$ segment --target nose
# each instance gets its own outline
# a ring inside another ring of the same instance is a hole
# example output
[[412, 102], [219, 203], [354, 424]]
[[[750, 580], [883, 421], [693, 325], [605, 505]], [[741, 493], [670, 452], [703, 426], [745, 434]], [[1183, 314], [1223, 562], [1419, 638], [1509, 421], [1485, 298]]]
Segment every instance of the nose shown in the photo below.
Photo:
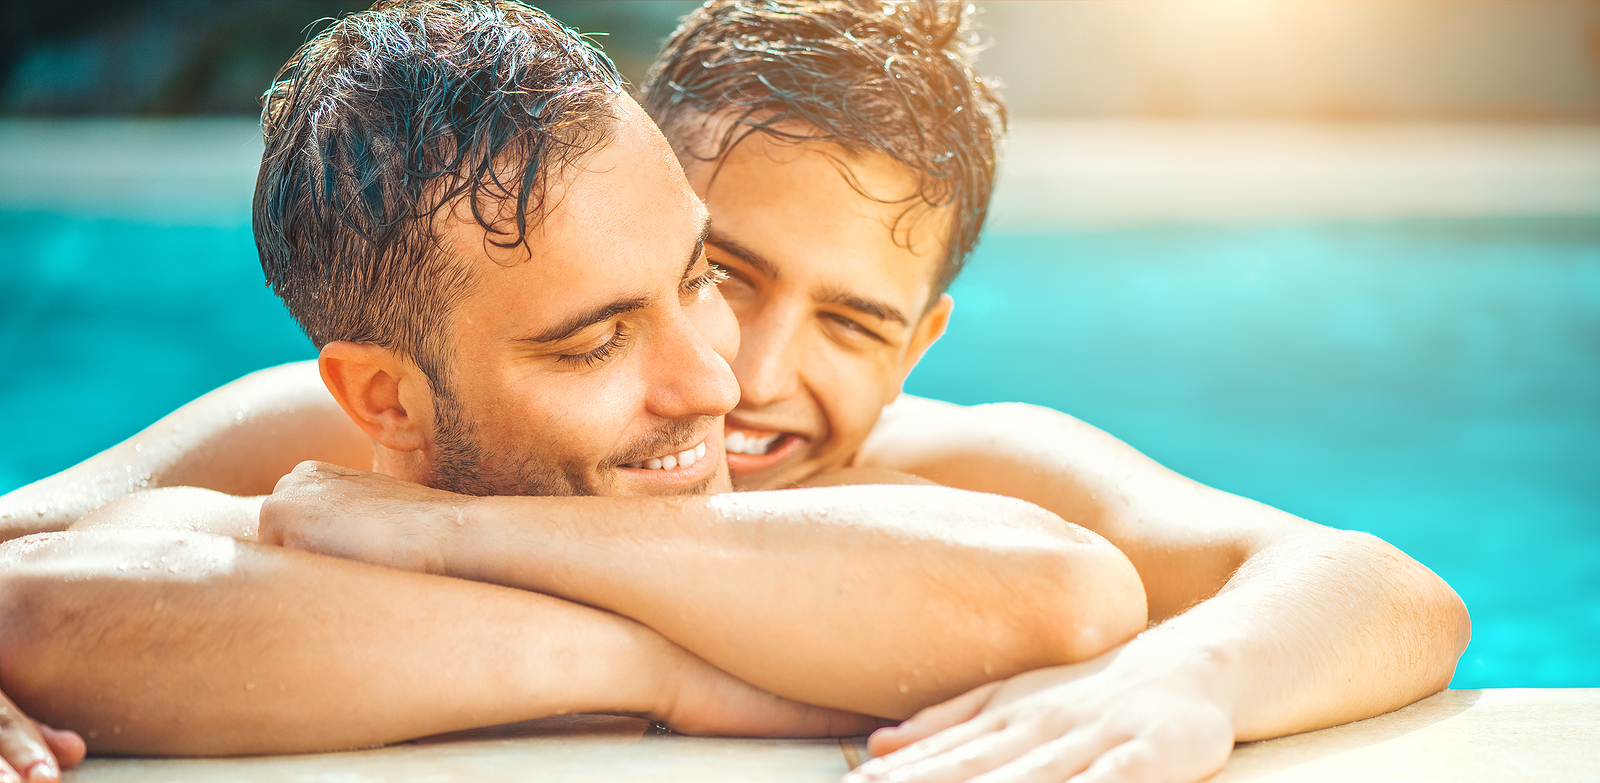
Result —
[[733, 362], [733, 370], [739, 385], [741, 406], [757, 408], [788, 399], [798, 389], [799, 314], [768, 306], [740, 324], [741, 342], [739, 351]]
[[670, 420], [704, 416], [723, 416], [739, 403], [739, 387], [728, 359], [738, 349], [739, 333], [732, 313], [718, 296], [714, 304], [673, 320], [674, 327], [660, 337], [669, 348], [661, 352], [657, 380], [650, 396], [650, 409], [657, 415]]

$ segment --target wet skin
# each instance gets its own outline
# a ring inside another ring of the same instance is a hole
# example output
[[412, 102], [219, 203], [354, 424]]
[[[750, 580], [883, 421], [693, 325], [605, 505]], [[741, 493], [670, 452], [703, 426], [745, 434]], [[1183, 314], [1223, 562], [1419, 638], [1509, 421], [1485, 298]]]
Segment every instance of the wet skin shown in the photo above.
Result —
[[932, 297], [932, 281], [943, 258], [949, 222], [948, 210], [928, 207], [917, 194], [915, 179], [904, 167], [881, 153], [852, 151], [822, 143], [793, 144], [752, 133], [716, 165], [680, 155], [691, 183], [714, 218], [706, 253], [730, 275], [720, 289], [739, 320], [742, 343], [733, 365], [740, 392], [739, 406], [727, 417], [728, 461], [736, 488], [749, 489], [790, 485], [847, 465], [886, 405], [897, 397], [907, 374], [944, 329], [952, 306], [948, 296]]

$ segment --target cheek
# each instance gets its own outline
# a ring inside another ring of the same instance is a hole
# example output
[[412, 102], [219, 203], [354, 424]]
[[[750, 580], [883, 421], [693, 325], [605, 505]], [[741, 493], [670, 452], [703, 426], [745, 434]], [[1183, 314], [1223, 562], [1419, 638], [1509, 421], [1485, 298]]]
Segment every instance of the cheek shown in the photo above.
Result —
[[890, 360], [875, 353], [856, 354], [825, 340], [806, 362], [809, 372], [808, 385], [813, 391], [829, 426], [830, 433], [827, 452], [855, 451], [881, 414], [885, 365]]

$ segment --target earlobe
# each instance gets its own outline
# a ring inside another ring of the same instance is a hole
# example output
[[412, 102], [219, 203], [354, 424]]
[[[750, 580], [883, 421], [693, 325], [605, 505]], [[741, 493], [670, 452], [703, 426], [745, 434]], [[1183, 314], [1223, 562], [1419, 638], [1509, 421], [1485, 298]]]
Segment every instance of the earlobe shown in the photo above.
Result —
[[371, 344], [338, 341], [325, 344], [319, 356], [318, 365], [326, 387], [355, 424], [377, 444], [396, 452], [414, 452], [426, 447], [426, 423], [403, 403], [405, 384], [417, 382], [421, 372], [388, 349]]
[[950, 294], [944, 293], [924, 314], [913, 334], [900, 373], [900, 386], [905, 380], [926, 352], [944, 333], [947, 327], [949, 318], [953, 310], [953, 299]]

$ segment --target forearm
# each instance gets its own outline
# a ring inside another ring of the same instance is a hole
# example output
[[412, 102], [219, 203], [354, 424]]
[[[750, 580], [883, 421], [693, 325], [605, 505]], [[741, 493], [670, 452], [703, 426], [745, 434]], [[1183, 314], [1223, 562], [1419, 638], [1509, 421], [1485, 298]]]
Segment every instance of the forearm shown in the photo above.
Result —
[[242, 496], [271, 493], [275, 482], [302, 460], [317, 459], [363, 469], [371, 466], [370, 442], [354, 427], [323, 386], [314, 363], [302, 362], [256, 372], [195, 400], [123, 442], [63, 472], [27, 485], [0, 498], [0, 541], [37, 532], [61, 531], [88, 513], [112, 501], [146, 489], [173, 486], [200, 487]]
[[1253, 555], [1218, 594], [1138, 637], [1118, 654], [1110, 670], [1135, 679], [1172, 672], [1206, 689], [1232, 716], [1238, 741], [1269, 738], [1335, 725], [1391, 711], [1447, 687], [1470, 632], [1470, 621], [1458, 596], [1434, 574], [1382, 541], [1364, 534], [1326, 529], [1323, 533], [1272, 546]]
[[543, 596], [451, 579], [412, 574], [197, 534], [92, 531], [18, 540], [0, 547], [7, 600], [0, 618], [0, 683], [25, 711], [49, 723], [81, 731], [94, 752], [193, 755], [301, 752], [371, 745], [447, 731], [576, 711], [648, 712], [656, 708], [640, 684], [654, 634], [625, 619]]
[[986, 681], [1020, 671], [1093, 657], [1144, 628], [1143, 594], [1131, 565], [1111, 546], [1024, 502], [933, 487], [872, 486], [793, 490], [650, 502], [586, 498], [564, 499], [491, 498], [474, 502], [463, 511], [461, 529], [471, 534], [449, 573], [557, 595], [637, 619], [717, 666], [754, 684], [798, 700], [897, 718]]

